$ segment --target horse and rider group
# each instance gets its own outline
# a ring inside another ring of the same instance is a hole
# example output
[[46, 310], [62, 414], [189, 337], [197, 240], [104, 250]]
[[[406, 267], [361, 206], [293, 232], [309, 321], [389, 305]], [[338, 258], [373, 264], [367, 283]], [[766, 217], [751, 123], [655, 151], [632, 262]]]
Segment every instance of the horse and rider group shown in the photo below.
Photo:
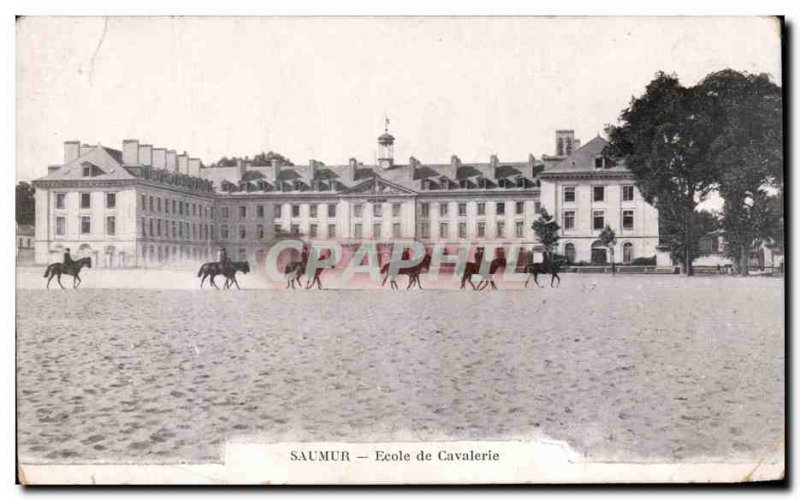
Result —
[[[502, 251], [496, 251], [494, 259], [484, 266], [484, 248], [478, 247], [475, 253], [475, 260], [466, 263], [461, 279], [460, 288], [465, 289], [467, 282], [476, 292], [488, 288], [497, 289], [494, 279], [495, 274], [506, 267], [507, 261]], [[230, 261], [225, 248], [220, 248], [217, 262], [209, 262], [202, 265], [197, 275], [201, 280], [200, 287], [202, 288], [207, 278], [214, 288], [219, 289], [215, 281], [216, 276], [221, 275], [225, 277], [224, 289], [229, 289], [234, 285], [240, 289], [236, 276], [237, 272], [250, 273], [250, 267], [248, 261]], [[420, 275], [429, 270], [431, 262], [431, 254], [427, 250], [421, 261], [410, 267], [400, 267], [400, 263], [386, 262], [380, 267], [380, 274], [383, 278], [381, 287], [389, 281], [392, 289], [398, 289], [397, 274], [408, 275], [409, 281], [406, 290], [416, 286], [422, 290]], [[79, 274], [83, 267], [92, 268], [91, 258], [87, 257], [73, 261], [68, 247], [61, 262], [49, 264], [43, 277], [48, 278], [47, 289], [55, 276], [62, 290], [61, 275], [73, 276], [73, 288], [77, 288], [81, 282]], [[531, 279], [539, 287], [538, 274], [551, 274], [550, 286], [553, 287], [560, 283], [559, 270], [569, 263], [564, 256], [545, 251], [543, 262], [525, 265], [525, 272], [528, 276], [525, 282], [526, 289]], [[286, 288], [304, 288], [300, 278], [306, 274], [310, 254], [308, 246], [304, 244], [299, 260], [290, 262], [283, 268], [287, 281]], [[305, 288], [309, 289], [315, 285], [321, 290], [323, 286], [320, 277], [326, 267], [318, 267], [307, 281]], [[411, 259], [409, 249], [405, 249], [401, 257], [401, 262], [407, 262]], [[477, 285], [471, 279], [477, 275], [480, 279]], [[323, 259], [329, 258], [330, 254], [319, 256]]]

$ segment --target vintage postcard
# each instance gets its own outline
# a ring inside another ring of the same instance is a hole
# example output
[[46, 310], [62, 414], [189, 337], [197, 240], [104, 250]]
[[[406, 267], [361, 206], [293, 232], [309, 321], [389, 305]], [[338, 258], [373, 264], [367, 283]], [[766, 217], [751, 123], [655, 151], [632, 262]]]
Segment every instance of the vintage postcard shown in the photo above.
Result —
[[451, 484], [738, 482], [781, 480], [785, 474], [784, 143], [782, 19], [773, 17], [54, 17], [19, 17], [16, 26], [16, 396], [18, 481], [23, 484]]

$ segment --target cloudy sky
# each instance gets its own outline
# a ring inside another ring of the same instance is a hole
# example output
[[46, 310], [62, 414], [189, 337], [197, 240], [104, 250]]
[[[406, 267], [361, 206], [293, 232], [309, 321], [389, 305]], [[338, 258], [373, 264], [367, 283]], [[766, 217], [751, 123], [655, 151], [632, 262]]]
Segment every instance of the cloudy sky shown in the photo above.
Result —
[[767, 73], [781, 82], [778, 22], [764, 18], [294, 18], [25, 18], [17, 24], [17, 178], [26, 181], [46, 174], [47, 166], [63, 159], [62, 141], [74, 140], [120, 148], [123, 139], [136, 138], [145, 143], [185, 151], [209, 164], [224, 155], [251, 155], [268, 149], [280, 152], [300, 164], [313, 157], [329, 164], [344, 163], [352, 155], [366, 162], [374, 161], [376, 137], [383, 131], [384, 113], [391, 119], [390, 131], [397, 137], [395, 155], [404, 163], [411, 154], [426, 162], [446, 162], [453, 153], [465, 161], [487, 161], [491, 153], [510, 161], [553, 153], [555, 129], [573, 128], [584, 143], [602, 131], [659, 70], [676, 73], [684, 84], [693, 84], [709, 72], [726, 68]]

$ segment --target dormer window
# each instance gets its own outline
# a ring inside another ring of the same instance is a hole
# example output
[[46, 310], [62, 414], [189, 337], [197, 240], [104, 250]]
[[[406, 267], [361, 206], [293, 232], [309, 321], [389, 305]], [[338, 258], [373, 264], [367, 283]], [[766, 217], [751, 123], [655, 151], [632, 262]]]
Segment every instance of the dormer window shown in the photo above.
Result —
[[524, 188], [526, 186], [526, 182], [525, 178], [521, 177], [518, 177], [516, 180], [516, 187], [520, 188]]
[[448, 179], [445, 177], [441, 177], [439, 182], [442, 190], [450, 189], [449, 188], [449, 183], [450, 185], [449, 179]]
[[459, 188], [464, 189], [468, 189], [469, 187], [469, 181], [466, 179], [461, 179], [459, 182]]
[[424, 190], [429, 190], [430, 188], [430, 180], [426, 178], [421, 180], [421, 189]]
[[86, 177], [90, 177], [92, 174], [91, 170], [91, 166], [86, 165], [84, 166], [83, 167], [83, 176]]
[[594, 158], [594, 168], [596, 169], [600, 169], [605, 168], [605, 158], [601, 156]]
[[479, 187], [483, 189], [487, 189], [489, 187], [489, 183], [488, 179], [484, 178], [480, 178], [479, 181]]

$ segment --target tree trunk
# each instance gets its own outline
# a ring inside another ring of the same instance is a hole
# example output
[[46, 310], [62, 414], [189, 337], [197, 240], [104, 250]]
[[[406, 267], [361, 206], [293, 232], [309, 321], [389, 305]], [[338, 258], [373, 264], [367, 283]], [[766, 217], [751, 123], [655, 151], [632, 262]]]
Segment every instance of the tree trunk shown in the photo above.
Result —
[[688, 276], [693, 276], [694, 272], [693, 265], [693, 259], [694, 257], [692, 249], [692, 232], [691, 223], [687, 221], [686, 232], [686, 238], [685, 245], [684, 258], [685, 274]]
[[749, 265], [750, 253], [745, 245], [741, 245], [740, 250], [740, 276], [749, 276]]
[[614, 252], [614, 248], [610, 246], [609, 251], [610, 249], [610, 253], [612, 272], [612, 276], [616, 274], [615, 259]]

